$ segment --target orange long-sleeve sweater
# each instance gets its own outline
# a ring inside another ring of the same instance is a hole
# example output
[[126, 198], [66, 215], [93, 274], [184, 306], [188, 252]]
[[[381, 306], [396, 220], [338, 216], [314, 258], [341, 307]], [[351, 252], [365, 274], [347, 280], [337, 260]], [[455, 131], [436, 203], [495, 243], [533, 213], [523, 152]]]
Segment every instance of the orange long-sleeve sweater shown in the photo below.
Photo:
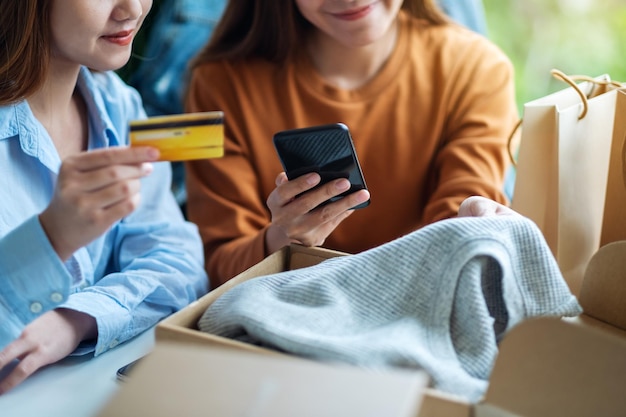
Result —
[[518, 118], [515, 101], [512, 65], [506, 56], [486, 38], [455, 25], [434, 26], [402, 15], [396, 48], [384, 66], [370, 82], [355, 90], [338, 89], [323, 80], [304, 53], [280, 66], [258, 58], [237, 62], [210, 62], [197, 67], [192, 74], [186, 108], [189, 112], [219, 110], [225, 111], [225, 157], [217, 159], [187, 162], [188, 217], [198, 225], [204, 243], [207, 268], [213, 288], [266, 257], [265, 231], [271, 220], [266, 201], [282, 168], [272, 143], [273, 134], [281, 130], [339, 122], [349, 126], [371, 196], [370, 206], [357, 211], [340, 224], [325, 241], [325, 247], [352, 253], [360, 252], [396, 238], [431, 222], [455, 216], [462, 199], [472, 195], [482, 195], [507, 204], [502, 191], [504, 175], [508, 165], [507, 140]]

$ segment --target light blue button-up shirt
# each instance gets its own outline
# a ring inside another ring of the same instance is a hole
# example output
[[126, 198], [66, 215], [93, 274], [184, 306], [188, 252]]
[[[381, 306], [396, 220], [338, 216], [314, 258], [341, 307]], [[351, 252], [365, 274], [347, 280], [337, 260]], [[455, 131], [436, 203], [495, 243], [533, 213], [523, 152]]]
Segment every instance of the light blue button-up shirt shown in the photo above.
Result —
[[[170, 191], [171, 171], [168, 163], [154, 163], [154, 171], [141, 183], [141, 204], [135, 212], [113, 225], [107, 233], [78, 251], [67, 262], [62, 262], [53, 249], [37, 217], [50, 204], [61, 162], [50, 136], [34, 116], [27, 102], [22, 102], [0, 108], [0, 350], [19, 335], [26, 325], [44, 313], [60, 306], [86, 313], [96, 318], [99, 336], [95, 346], [81, 346], [81, 352], [94, 350], [97, 355], [149, 328], [162, 318], [183, 307], [207, 291], [208, 280], [204, 271], [201, 242], [195, 226], [185, 221]], [[86, 102], [89, 115], [89, 149], [127, 145], [129, 120], [146, 117], [137, 91], [126, 86], [115, 73], [92, 73], [84, 67], [80, 73], [78, 87]]]

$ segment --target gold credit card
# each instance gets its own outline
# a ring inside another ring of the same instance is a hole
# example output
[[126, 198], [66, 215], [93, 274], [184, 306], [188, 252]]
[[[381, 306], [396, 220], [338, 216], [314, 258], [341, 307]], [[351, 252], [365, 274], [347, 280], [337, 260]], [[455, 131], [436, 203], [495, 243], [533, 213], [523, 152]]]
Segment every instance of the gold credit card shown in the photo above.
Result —
[[224, 156], [224, 137], [223, 112], [219, 111], [194, 113], [151, 117], [146, 119], [130, 121], [130, 146], [150, 146], [160, 149], [160, 160], [177, 161], [211, 158], [218, 158]]

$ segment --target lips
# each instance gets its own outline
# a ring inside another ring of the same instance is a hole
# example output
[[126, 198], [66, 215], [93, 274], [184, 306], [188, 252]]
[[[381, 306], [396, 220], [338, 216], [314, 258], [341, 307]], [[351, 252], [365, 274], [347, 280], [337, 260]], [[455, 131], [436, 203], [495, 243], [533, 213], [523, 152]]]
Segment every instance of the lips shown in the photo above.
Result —
[[344, 20], [350, 21], [357, 20], [364, 17], [370, 13], [373, 8], [372, 4], [369, 5], [352, 9], [338, 13], [333, 13], [333, 16], [339, 19]]
[[127, 46], [132, 42], [133, 38], [133, 30], [128, 30], [126, 31], [122, 31], [112, 34], [103, 36], [102, 38], [107, 41], [121, 46]]

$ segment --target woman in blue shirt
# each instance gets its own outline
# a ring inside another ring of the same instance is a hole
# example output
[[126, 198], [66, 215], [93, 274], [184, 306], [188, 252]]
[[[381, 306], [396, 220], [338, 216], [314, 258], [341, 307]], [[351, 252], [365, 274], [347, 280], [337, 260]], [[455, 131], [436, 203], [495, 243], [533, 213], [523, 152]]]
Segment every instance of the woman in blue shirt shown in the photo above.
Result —
[[0, 369], [18, 359], [19, 363], [0, 384], [0, 394], [15, 386], [39, 368], [73, 353], [93, 352], [96, 356], [141, 332], [206, 292], [208, 280], [204, 272], [201, 244], [195, 227], [185, 221], [169, 189], [171, 174], [168, 163], [157, 163], [157, 149], [127, 147], [128, 120], [146, 117], [137, 93], [123, 83], [111, 70], [122, 67], [130, 57], [132, 42], [153, 0], [0, 0], [0, 247]]

